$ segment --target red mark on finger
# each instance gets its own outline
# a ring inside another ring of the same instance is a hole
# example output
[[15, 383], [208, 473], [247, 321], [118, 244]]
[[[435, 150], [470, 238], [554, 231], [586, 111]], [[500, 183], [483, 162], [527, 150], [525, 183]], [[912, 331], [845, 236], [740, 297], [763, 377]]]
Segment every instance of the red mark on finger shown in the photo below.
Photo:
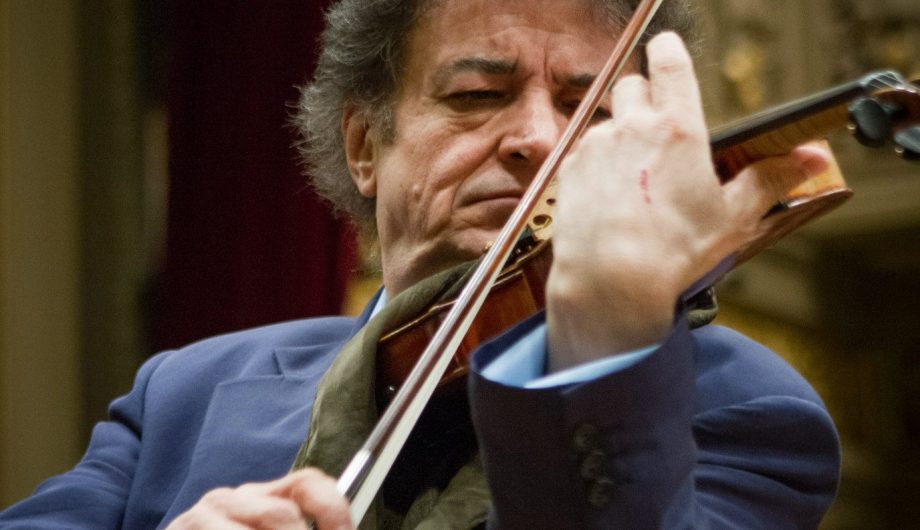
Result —
[[649, 175], [647, 170], [643, 169], [640, 175], [640, 187], [643, 192], [644, 198], [646, 204], [651, 204], [651, 198], [649, 192]]

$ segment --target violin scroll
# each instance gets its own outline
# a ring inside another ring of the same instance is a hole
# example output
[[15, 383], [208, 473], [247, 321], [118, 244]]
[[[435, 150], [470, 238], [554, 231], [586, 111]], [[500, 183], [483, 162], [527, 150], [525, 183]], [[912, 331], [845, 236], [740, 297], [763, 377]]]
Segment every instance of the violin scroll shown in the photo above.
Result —
[[848, 129], [858, 142], [865, 146], [876, 148], [883, 147], [891, 137], [893, 129], [892, 120], [897, 111], [894, 106], [885, 104], [876, 99], [869, 97], [864, 97], [854, 102], [850, 107], [850, 122]]
[[893, 143], [895, 152], [907, 160], [920, 160], [920, 83], [916, 81], [908, 81], [893, 73], [887, 73], [874, 79], [872, 84], [878, 89], [856, 100], [849, 106], [849, 120], [848, 129], [861, 144], [871, 147], [883, 147]]

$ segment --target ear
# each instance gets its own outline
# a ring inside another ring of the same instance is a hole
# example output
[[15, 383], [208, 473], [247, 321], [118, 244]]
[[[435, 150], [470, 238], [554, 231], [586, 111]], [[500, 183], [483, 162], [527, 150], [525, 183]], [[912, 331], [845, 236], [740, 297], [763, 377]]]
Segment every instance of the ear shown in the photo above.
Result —
[[348, 106], [343, 114], [342, 131], [348, 168], [352, 178], [361, 194], [366, 197], [371, 198], [376, 196], [377, 190], [376, 168], [377, 140], [368, 123], [365, 113], [359, 111], [353, 106]]

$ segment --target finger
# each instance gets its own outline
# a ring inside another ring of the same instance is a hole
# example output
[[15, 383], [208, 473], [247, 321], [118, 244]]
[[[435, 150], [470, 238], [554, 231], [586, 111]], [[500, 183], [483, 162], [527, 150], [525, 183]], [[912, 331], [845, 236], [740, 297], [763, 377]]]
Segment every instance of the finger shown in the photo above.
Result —
[[275, 494], [290, 499], [296, 503], [304, 513], [314, 521], [315, 529], [324, 530], [354, 529], [354, 525], [351, 520], [348, 503], [344, 496], [337, 491], [335, 479], [314, 468], [307, 468], [291, 474], [281, 480]]
[[666, 112], [680, 113], [685, 116], [690, 112], [693, 117], [702, 115], [702, 104], [698, 85], [693, 68], [692, 60], [682, 40], [676, 33], [664, 32], [654, 37], [647, 45], [651, 102], [656, 108]]
[[280, 530], [304, 530], [305, 516], [298, 504], [292, 500], [265, 494], [261, 485], [244, 485], [236, 490], [235, 495], [223, 498], [217, 507], [225, 513], [234, 521], [244, 524], [252, 528], [268, 528]]
[[763, 215], [773, 206], [784, 199], [790, 190], [807, 179], [826, 170], [830, 163], [827, 153], [819, 148], [811, 146], [801, 146], [788, 155], [768, 158], [752, 164], [723, 186], [728, 203], [758, 215]]
[[[228, 528], [233, 530], [271, 527], [276, 528], [297, 528], [287, 525], [280, 524], [279, 518], [271, 517], [264, 525], [259, 516], [274, 511], [270, 509], [266, 512], [263, 504], [257, 499], [228, 488], [219, 488], [209, 492], [190, 510], [179, 517], [170, 524], [169, 529], [173, 530], [211, 528]], [[300, 512], [299, 508], [291, 502], [287, 501], [290, 505], [289, 512], [293, 513], [295, 522], [299, 520]], [[282, 499], [273, 499], [278, 502]]]
[[240, 530], [251, 530], [251, 527], [228, 520], [216, 513], [207, 513], [199, 511], [191, 511], [185, 513], [170, 523], [166, 530], [199, 530], [203, 529]]
[[636, 74], [632, 74], [621, 78], [615, 85], [612, 92], [612, 111], [614, 119], [621, 118], [630, 111], [648, 108], [651, 103], [649, 96], [649, 90], [648, 81], [640, 75]]

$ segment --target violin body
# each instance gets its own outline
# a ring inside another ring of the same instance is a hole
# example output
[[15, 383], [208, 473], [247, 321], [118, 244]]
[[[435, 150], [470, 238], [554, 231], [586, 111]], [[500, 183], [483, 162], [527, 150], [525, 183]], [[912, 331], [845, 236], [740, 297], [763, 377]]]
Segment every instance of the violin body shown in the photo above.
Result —
[[[545, 307], [545, 286], [552, 261], [552, 249], [549, 241], [538, 242], [530, 239], [516, 246], [511, 264], [504, 269], [459, 347], [439, 384], [439, 388], [447, 388], [455, 381], [463, 381], [467, 374], [470, 355], [480, 344], [493, 338]], [[422, 351], [437, 331], [454, 301], [433, 305], [423, 314], [381, 337], [377, 352], [377, 379], [376, 383], [378, 404], [383, 405], [389, 401], [412, 369], [417, 359], [418, 352]]]

